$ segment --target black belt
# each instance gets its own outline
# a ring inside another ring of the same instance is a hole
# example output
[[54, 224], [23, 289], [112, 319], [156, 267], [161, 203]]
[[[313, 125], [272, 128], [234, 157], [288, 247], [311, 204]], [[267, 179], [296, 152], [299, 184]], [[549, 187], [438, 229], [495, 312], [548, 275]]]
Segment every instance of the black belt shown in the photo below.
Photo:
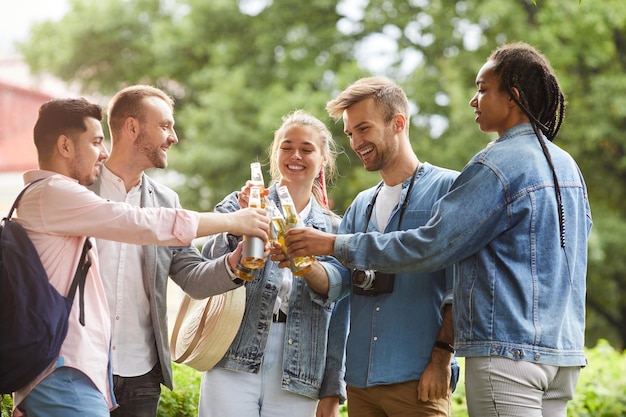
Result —
[[287, 321], [287, 317], [285, 313], [281, 310], [278, 310], [280, 311], [276, 314], [273, 314], [272, 321], [275, 323], [284, 323]]

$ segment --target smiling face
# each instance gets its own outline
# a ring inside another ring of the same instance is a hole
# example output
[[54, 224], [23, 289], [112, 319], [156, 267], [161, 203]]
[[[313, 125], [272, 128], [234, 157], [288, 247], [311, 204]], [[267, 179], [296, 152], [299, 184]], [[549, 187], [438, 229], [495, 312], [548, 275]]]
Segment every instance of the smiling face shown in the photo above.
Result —
[[479, 126], [480, 130], [484, 132], [496, 132], [501, 135], [510, 128], [524, 121], [524, 118], [517, 104], [513, 101], [505, 90], [501, 88], [501, 82], [500, 78], [494, 71], [495, 61], [489, 60], [482, 66], [477, 75], [476, 80], [477, 91], [470, 101], [470, 106], [474, 108], [474, 113], [476, 114], [475, 121]]
[[167, 168], [167, 152], [172, 144], [179, 142], [174, 127], [174, 121], [173, 112], [170, 106], [164, 101], [157, 97], [145, 97], [142, 102], [143, 112], [143, 120], [140, 121], [140, 131], [135, 143], [135, 147], [138, 154], [145, 156], [147, 163], [146, 168]]
[[72, 136], [71, 141], [73, 145], [74, 153], [69, 165], [69, 176], [77, 180], [82, 185], [88, 186], [94, 183], [99, 174], [101, 165], [108, 156], [108, 152], [103, 144], [104, 136], [102, 126], [100, 121], [91, 117], [86, 117], [85, 120], [86, 131]]
[[311, 127], [298, 125], [293, 125], [284, 130], [284, 133], [279, 140], [276, 154], [277, 162], [277, 166], [281, 176], [281, 183], [285, 184], [290, 183], [305, 185], [310, 189], [312, 183], [319, 173], [326, 159], [322, 152], [322, 140], [317, 133], [317, 131]]
[[373, 98], [367, 98], [356, 103], [347, 108], [343, 113], [344, 131], [350, 139], [350, 146], [361, 160], [366, 170], [371, 171], [384, 170], [394, 159], [398, 151], [398, 144], [392, 122], [385, 123], [383, 111], [378, 109]]

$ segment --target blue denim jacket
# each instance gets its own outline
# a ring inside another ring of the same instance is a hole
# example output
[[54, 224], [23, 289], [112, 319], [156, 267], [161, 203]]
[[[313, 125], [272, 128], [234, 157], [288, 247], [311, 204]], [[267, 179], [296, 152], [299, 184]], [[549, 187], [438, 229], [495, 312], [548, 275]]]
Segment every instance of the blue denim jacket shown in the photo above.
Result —
[[554, 164], [561, 191], [565, 218], [565, 247], [561, 248], [557, 208], [552, 173], [530, 124], [524, 123], [510, 129], [474, 157], [465, 167], [447, 195], [438, 202], [427, 225], [410, 231], [387, 234], [363, 234], [338, 236], [335, 243], [335, 254], [343, 263], [352, 267], [387, 270], [435, 270], [458, 261], [458, 272], [454, 287], [454, 312], [456, 347], [459, 356], [499, 356], [559, 366], [582, 366], [587, 363], [583, 352], [584, 342], [587, 243], [592, 222], [586, 187], [581, 172], [569, 154], [550, 142], [546, 142]]
[[[294, 277], [287, 320], [284, 349], [282, 387], [291, 392], [316, 399], [328, 396], [338, 396], [342, 403], [346, 398], [344, 377], [345, 369], [345, 345], [347, 336], [349, 307], [347, 301], [320, 303], [316, 301], [319, 297], [308, 287], [303, 279]], [[274, 304], [282, 282], [283, 270], [277, 267], [277, 263], [268, 260], [253, 282], [246, 282], [246, 307], [241, 327], [226, 354], [215, 367], [257, 374], [261, 365], [272, 320]], [[313, 198], [309, 217], [303, 220], [306, 225], [335, 234], [341, 218], [324, 211]], [[205, 244], [202, 253], [206, 258], [216, 258], [229, 251], [225, 233], [211, 237]], [[333, 257], [318, 257], [322, 264], [333, 281], [341, 280], [341, 274], [348, 274]], [[217, 212], [232, 212], [240, 209], [237, 198], [239, 192], [233, 192], [215, 207]], [[271, 186], [269, 197], [280, 206], [275, 186]]]
[[[451, 294], [453, 281], [452, 268], [430, 272], [395, 274], [393, 292], [376, 296], [358, 295], [350, 293], [351, 326], [347, 344], [346, 367], [346, 381], [348, 385], [361, 388], [419, 380], [429, 360], [442, 321], [441, 310], [447, 290]], [[434, 203], [449, 190], [458, 173], [424, 163], [416, 176], [411, 188], [411, 177], [403, 182], [400, 203], [393, 210], [385, 231], [404, 230], [422, 226], [429, 220]], [[338, 233], [350, 233], [377, 230], [374, 214], [368, 223], [368, 214], [373, 208], [373, 198], [379, 186], [360, 192], [345, 213]], [[453, 387], [458, 379], [458, 364], [453, 359]], [[399, 226], [403, 202], [408, 202]], [[363, 256], [368, 256], [368, 250], [361, 247]], [[344, 289], [349, 290], [351, 282], [347, 280]], [[407, 195], [410, 187], [411, 193]]]

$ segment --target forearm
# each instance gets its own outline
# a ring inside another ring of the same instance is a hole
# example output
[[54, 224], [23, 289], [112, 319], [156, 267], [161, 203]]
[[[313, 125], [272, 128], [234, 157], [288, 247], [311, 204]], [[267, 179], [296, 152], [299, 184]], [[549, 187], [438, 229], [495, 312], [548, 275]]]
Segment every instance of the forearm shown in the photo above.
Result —
[[208, 236], [224, 232], [229, 232], [233, 230], [234, 226], [232, 217], [227, 213], [203, 212], [205, 213], [199, 213], [199, 222], [197, 230], [197, 237]]
[[438, 345], [434, 345], [432, 354], [431, 361], [439, 363], [448, 366], [452, 360], [453, 352], [446, 350], [444, 345], [452, 347], [454, 346], [454, 330], [452, 316], [452, 308], [451, 304], [446, 304], [443, 309], [443, 320], [436, 339]]
[[437, 340], [443, 341], [452, 345], [454, 345], [454, 330], [452, 314], [452, 304], [446, 304], [443, 308], [442, 316], [443, 316], [442, 324], [439, 331]]
[[169, 275], [172, 280], [182, 288], [182, 290], [195, 299], [201, 299], [228, 291], [237, 287], [233, 282], [227, 271], [224, 256], [216, 259], [208, 260], [203, 260], [199, 253], [194, 250], [187, 251], [190, 253], [180, 253], [174, 254], [170, 266]]
[[211, 212], [207, 213], [199, 213], [199, 223], [197, 233], [198, 236], [212, 235], [223, 232], [228, 232], [238, 236], [245, 235], [256, 236], [266, 241], [268, 239], [269, 223], [265, 210], [258, 208], [247, 208], [228, 213]]
[[449, 396], [452, 388], [451, 382], [452, 374], [451, 363], [454, 353], [454, 349], [452, 345], [453, 335], [452, 322], [449, 304], [444, 307], [444, 318], [443, 322], [432, 349], [430, 361], [426, 366], [423, 372], [418, 385], [418, 396], [423, 402], [440, 398], [445, 398]]
[[322, 296], [327, 297], [329, 290], [329, 282], [327, 273], [325, 269], [320, 262], [313, 262], [311, 271], [303, 276], [307, 284], [313, 291]]

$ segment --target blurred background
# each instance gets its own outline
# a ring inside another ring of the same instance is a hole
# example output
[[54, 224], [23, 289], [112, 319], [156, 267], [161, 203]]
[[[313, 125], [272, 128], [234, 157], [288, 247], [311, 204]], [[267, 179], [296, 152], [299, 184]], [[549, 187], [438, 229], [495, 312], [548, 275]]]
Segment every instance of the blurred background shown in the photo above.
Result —
[[469, 101], [474, 94], [476, 73], [494, 47], [518, 39], [532, 44], [549, 57], [569, 102], [565, 123], [555, 142], [575, 156], [587, 181], [594, 221], [589, 251], [587, 346], [594, 346], [601, 337], [621, 351], [626, 344], [626, 54], [626, 3], [622, 0], [537, 0], [537, 5], [529, 0], [317, 0], [309, 3], [298, 0], [20, 0], [0, 3], [0, 209], [4, 213], [21, 187], [21, 172], [37, 167], [31, 132], [39, 105], [53, 97], [84, 96], [106, 107], [107, 99], [124, 86], [138, 83], [153, 84], [176, 98], [176, 128], [180, 142], [170, 150], [168, 170], [150, 173], [179, 191], [184, 208], [208, 210], [249, 177], [249, 162], [261, 161], [269, 180], [267, 149], [284, 114], [301, 107], [327, 123], [344, 152], [338, 159], [340, 176], [329, 190], [335, 212], [342, 214], [357, 192], [378, 182], [378, 173], [366, 173], [351, 151], [341, 123], [334, 123], [325, 112], [325, 103], [358, 77], [384, 74], [403, 86], [412, 104], [410, 138], [420, 160], [459, 170], [473, 155], [495, 137], [479, 132]]

